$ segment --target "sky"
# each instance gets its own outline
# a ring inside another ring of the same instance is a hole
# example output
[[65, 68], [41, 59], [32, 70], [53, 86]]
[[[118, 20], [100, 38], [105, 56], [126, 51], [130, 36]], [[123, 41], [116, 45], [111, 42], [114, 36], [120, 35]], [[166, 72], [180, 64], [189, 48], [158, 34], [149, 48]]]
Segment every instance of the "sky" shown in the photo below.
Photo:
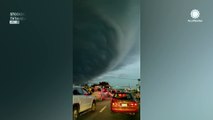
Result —
[[100, 77], [95, 78], [89, 82], [93, 83], [97, 83], [103, 81], [107, 81], [112, 86], [119, 86], [123, 88], [131, 86], [129, 87], [134, 88], [136, 88], [136, 84], [138, 84], [138, 80], [140, 77], [140, 61], [138, 58], [138, 60], [131, 64], [129, 64], [115, 71], [111, 71], [107, 72], [102, 75], [98, 76]]
[[[118, 85], [122, 81], [123, 85], [129, 85], [132, 78], [136, 81], [130, 84], [135, 85], [140, 75], [140, 14], [140, 7], [139, 0], [130, 1], [128, 0], [101, 0], [103, 1], [95, 0], [76, 1], [74, 3], [74, 40], [73, 59], [74, 57], [73, 66], [73, 72], [74, 78], [73, 80], [75, 84], [80, 84], [93, 80], [98, 82], [103, 80], [108, 81], [113, 85]], [[121, 79], [120, 75], [121, 76], [125, 76], [125, 79]]]

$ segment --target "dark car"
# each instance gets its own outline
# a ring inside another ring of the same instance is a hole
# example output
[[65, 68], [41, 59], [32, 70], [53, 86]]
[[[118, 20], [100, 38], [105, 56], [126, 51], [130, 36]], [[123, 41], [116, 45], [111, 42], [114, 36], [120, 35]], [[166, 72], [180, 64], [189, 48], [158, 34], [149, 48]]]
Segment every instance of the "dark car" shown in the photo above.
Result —
[[112, 96], [111, 105], [111, 111], [114, 113], [129, 113], [135, 115], [135, 113], [137, 113], [139, 109], [139, 105], [138, 103], [131, 93], [125, 92], [118, 92], [120, 93], [115, 93], [113, 97]]

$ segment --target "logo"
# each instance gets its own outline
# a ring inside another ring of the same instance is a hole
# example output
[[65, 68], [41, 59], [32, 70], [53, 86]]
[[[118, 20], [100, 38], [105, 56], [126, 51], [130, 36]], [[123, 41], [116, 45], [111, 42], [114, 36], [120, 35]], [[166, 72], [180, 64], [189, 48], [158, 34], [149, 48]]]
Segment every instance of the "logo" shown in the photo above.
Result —
[[25, 20], [24, 15], [25, 17], [25, 14], [20, 12], [10, 12], [10, 17], [9, 24], [20, 24], [20, 20], [21, 21]]
[[190, 15], [192, 19], [189, 19], [188, 22], [203, 22], [203, 20], [197, 18], [201, 17], [200, 16], [200, 11], [196, 9], [192, 9], [194, 10], [191, 10]]
[[200, 12], [196, 9], [195, 9], [191, 11], [191, 14], [190, 14], [193, 19], [195, 19], [199, 18], [200, 14]]

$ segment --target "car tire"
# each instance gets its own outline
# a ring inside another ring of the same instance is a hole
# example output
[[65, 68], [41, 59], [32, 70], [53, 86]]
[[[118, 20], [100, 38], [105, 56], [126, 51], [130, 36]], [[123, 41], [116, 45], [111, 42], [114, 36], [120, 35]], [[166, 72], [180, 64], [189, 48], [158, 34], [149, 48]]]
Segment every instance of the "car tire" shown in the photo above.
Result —
[[94, 111], [92, 112], [96, 111], [96, 104], [97, 103], [93, 102], [91, 107], [91, 111]]
[[79, 111], [77, 107], [74, 107], [73, 110], [73, 120], [77, 120], [79, 116]]

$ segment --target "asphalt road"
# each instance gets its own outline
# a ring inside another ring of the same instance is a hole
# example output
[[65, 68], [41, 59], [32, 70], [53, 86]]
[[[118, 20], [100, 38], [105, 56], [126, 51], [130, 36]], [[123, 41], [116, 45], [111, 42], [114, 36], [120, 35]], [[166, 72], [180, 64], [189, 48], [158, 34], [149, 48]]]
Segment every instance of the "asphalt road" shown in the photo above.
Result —
[[110, 108], [110, 99], [105, 100], [100, 102], [97, 102], [97, 108], [95, 112], [87, 112], [80, 115], [79, 120], [140, 120], [140, 116], [139, 112], [135, 115], [136, 116], [127, 114], [115, 113], [111, 113]]

